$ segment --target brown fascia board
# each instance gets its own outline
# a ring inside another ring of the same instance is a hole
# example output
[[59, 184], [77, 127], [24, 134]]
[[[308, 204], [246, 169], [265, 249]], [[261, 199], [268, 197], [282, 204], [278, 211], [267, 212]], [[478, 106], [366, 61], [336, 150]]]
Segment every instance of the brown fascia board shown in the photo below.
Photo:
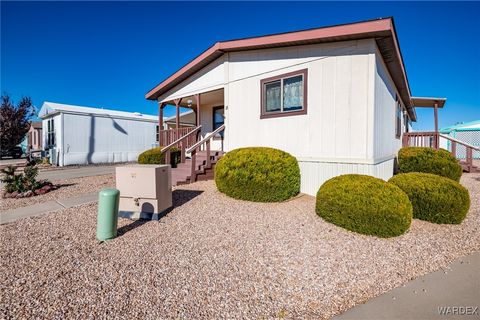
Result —
[[154, 100], [204, 67], [227, 52], [241, 51], [292, 46], [373, 38], [376, 40], [381, 54], [403, 101], [407, 108], [410, 118], [415, 121], [415, 113], [410, 102], [410, 91], [394, 25], [393, 18], [380, 19], [335, 26], [278, 34], [242, 39], [218, 42], [191, 61], [147, 93], [145, 97], [150, 100]]

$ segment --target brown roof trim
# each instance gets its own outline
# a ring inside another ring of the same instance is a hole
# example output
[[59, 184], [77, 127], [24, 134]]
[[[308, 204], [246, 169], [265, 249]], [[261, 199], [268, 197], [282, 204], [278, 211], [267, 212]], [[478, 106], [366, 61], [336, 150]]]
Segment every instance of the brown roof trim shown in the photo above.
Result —
[[374, 38], [377, 44], [402, 100], [405, 104], [411, 118], [415, 122], [415, 113], [410, 103], [410, 90], [392, 17], [326, 27], [257, 37], [218, 42], [205, 51], [147, 93], [146, 99], [154, 100], [187, 78], [227, 52], [280, 47], [361, 39]]
[[411, 102], [412, 106], [417, 107], [428, 107], [433, 108], [436, 103], [438, 108], [443, 108], [447, 99], [446, 98], [428, 97], [411, 97]]

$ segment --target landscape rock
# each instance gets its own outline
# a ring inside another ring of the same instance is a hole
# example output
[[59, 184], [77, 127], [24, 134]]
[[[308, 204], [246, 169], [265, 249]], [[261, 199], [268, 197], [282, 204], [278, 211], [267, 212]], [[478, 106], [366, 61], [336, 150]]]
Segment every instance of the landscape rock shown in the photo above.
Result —
[[[97, 205], [93, 203], [0, 225], [0, 236], [4, 245], [0, 246], [0, 280], [1, 286], [0, 319], [93, 318], [156, 319], [328, 319], [333, 316], [420, 276], [446, 266], [456, 258], [480, 250], [480, 173], [462, 175], [462, 184], [469, 189], [472, 202], [470, 211], [461, 225], [439, 225], [414, 219], [409, 231], [402, 236], [386, 239], [356, 234], [326, 222], [315, 214], [315, 198], [304, 195], [283, 203], [254, 203], [232, 199], [218, 192], [213, 181], [201, 182], [174, 188], [174, 209], [158, 221], [133, 221], [122, 218], [118, 219], [118, 238], [100, 244], [95, 237]], [[47, 198], [56, 191], [45, 196], [19, 200], [32, 202], [39, 198]]]
[[29, 190], [28, 191], [24, 193], [24, 197], [30, 197], [35, 195], [35, 193], [33, 191]]

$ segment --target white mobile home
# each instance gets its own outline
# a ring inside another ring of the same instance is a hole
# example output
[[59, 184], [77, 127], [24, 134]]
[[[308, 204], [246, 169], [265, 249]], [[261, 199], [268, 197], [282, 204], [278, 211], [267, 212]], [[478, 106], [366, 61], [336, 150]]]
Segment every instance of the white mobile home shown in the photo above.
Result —
[[[141, 114], [137, 112], [128, 112], [45, 102], [38, 115], [42, 120], [42, 144], [45, 149], [51, 150], [51, 163], [62, 166], [81, 164], [127, 162], [136, 161], [138, 154], [158, 144], [159, 130], [159, 121], [158, 116]], [[165, 129], [172, 118], [166, 118], [164, 122]]]
[[[223, 128], [222, 145], [225, 151], [248, 146], [266, 146], [280, 149], [288, 152], [297, 158], [301, 171], [301, 192], [314, 195], [322, 183], [333, 176], [348, 173], [360, 173], [387, 179], [393, 175], [395, 157], [402, 144], [402, 134], [408, 130], [410, 122], [416, 121], [415, 104], [411, 94], [392, 18], [371, 21], [237, 40], [218, 42], [147, 93], [145, 98], [158, 101], [160, 110], [167, 104], [183, 107], [190, 107], [196, 111], [196, 124], [204, 137], [218, 128]], [[444, 99], [426, 98], [421, 101], [428, 106], [437, 106]]]

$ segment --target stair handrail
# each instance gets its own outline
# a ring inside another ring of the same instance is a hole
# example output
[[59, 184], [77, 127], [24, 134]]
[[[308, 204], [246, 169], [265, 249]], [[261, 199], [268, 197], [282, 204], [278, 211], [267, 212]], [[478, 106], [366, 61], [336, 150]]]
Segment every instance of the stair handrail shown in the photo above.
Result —
[[173, 142], [161, 149], [161, 154], [165, 154], [165, 163], [170, 163], [170, 149], [176, 145], [181, 144], [181, 163], [185, 162], [185, 149], [186, 149], [183, 143], [183, 141], [193, 134], [198, 132], [201, 128], [202, 126], [200, 125], [196, 127], [196, 128], [185, 135], [179, 138]]
[[205, 168], [211, 168], [210, 147], [210, 142], [213, 137], [220, 132], [225, 129], [225, 123], [219, 127], [189, 148], [187, 151], [191, 156], [191, 164], [190, 183], [195, 182], [197, 177], [196, 166], [196, 153], [198, 148], [204, 144], [206, 144], [206, 156], [207, 156]]
[[191, 153], [194, 149], [196, 149], [207, 141], [214, 137], [214, 136], [220, 132], [225, 129], [225, 125], [221, 125], [221, 126], [203, 138], [186, 150], [187, 153]]
[[462, 145], [468, 148], [475, 149], [473, 150], [480, 151], [480, 147], [477, 147], [469, 144], [462, 141], [449, 136], [448, 135], [440, 134], [440, 138], [441, 137], [454, 142]]
[[469, 144], [446, 135], [440, 134], [440, 137], [444, 138], [451, 141], [451, 154], [456, 158], [457, 158], [456, 145], [457, 143], [464, 146], [466, 148], [465, 161], [464, 165], [466, 165], [465, 171], [469, 172], [473, 172], [471, 171], [475, 169], [475, 167], [473, 164], [473, 150], [480, 151], [480, 147], [476, 147]]

